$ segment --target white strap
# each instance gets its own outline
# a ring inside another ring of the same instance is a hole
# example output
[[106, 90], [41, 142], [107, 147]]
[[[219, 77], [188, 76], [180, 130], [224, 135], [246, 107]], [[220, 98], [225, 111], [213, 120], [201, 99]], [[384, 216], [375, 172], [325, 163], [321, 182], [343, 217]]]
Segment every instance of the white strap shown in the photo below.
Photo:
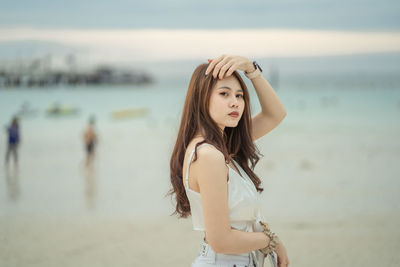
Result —
[[[185, 185], [188, 189], [189, 188], [189, 184], [188, 180], [189, 174], [189, 169], [192, 159], [192, 158], [194, 154], [195, 150], [194, 148], [190, 154], [188, 161], [186, 174], [185, 181]], [[213, 145], [206, 143], [204, 143], [200, 145], [199, 144], [198, 148], [204, 145], [209, 145], [213, 146]]]

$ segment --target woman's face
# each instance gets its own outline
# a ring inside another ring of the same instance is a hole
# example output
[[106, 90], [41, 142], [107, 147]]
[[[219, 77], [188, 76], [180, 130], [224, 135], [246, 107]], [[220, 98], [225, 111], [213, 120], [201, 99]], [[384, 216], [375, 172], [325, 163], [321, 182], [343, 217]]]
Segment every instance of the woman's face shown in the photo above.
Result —
[[[243, 97], [244, 94], [239, 82], [233, 75], [222, 79], [217, 81], [212, 90], [210, 98], [209, 112], [211, 117], [218, 125], [223, 132], [225, 127], [236, 127], [243, 113], [245, 104]], [[232, 112], [236, 112], [239, 114], [235, 117], [228, 114]]]

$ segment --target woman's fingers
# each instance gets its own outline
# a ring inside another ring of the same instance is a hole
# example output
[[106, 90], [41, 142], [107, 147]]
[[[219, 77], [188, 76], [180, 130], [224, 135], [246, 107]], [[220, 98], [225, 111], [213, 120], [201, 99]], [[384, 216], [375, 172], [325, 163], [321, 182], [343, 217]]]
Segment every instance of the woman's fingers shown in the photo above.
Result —
[[285, 267], [289, 265], [290, 263], [288, 257], [287, 259], [287, 255], [283, 260], [282, 258], [284, 257], [280, 256], [280, 258], [278, 255], [277, 261], [278, 267]]
[[231, 75], [234, 71], [239, 70], [246, 70], [247, 67], [248, 69], [248, 64], [249, 60], [247, 58], [239, 56], [225, 55], [225, 54], [215, 59], [208, 59], [209, 65], [206, 70], [206, 71], [205, 75], [209, 74], [212, 70], [212, 74], [214, 78], [217, 78], [222, 79]]
[[232, 74], [238, 67], [237, 63], [233, 63], [230, 67], [226, 73], [226, 75], [224, 76], [228, 77], [232, 75]]
[[278, 267], [287, 267], [289, 264], [289, 262], [284, 262], [282, 261], [278, 263]]
[[228, 62], [221, 67], [219, 73], [219, 79], [222, 79], [227, 71], [227, 70], [231, 68], [234, 63], [233, 61], [230, 61]]
[[[215, 65], [221, 61], [225, 56], [226, 55], [223, 55], [221, 56], [216, 59], [212, 60], [212, 61], [207, 68], [205, 74], [206, 75], [213, 69]], [[215, 77], [214, 74], [213, 76]]]
[[[230, 59], [230, 58], [225, 56], [224, 54], [221, 59], [219, 61], [215, 66], [213, 72], [214, 79], [215, 78], [219, 77], [218, 76], [218, 74], [222, 66], [226, 64]], [[213, 63], [212, 61], [211, 65]]]
[[205, 76], [206, 74], [207, 76], [210, 71], [211, 70], [212, 70], [211, 64], [212, 60], [213, 59], [208, 59], [209, 65], [206, 70], [205, 72]]

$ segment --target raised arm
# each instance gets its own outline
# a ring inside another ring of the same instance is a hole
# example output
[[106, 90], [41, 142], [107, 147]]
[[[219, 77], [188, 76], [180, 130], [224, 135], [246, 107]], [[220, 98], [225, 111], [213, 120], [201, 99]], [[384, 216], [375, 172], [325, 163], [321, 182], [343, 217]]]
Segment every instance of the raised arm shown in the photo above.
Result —
[[197, 149], [198, 158], [191, 166], [191, 172], [197, 179], [200, 190], [207, 241], [216, 253], [233, 254], [246, 253], [255, 250], [263, 248], [270, 242], [269, 238], [264, 234], [260, 232], [246, 232], [233, 229], [230, 226], [228, 200], [228, 185], [227, 183], [228, 171], [223, 154], [212, 146], [205, 146]]
[[[252, 118], [252, 125], [253, 141], [254, 141], [265, 135], [277, 126], [283, 119], [286, 115], [286, 111], [282, 103], [277, 95], [267, 80], [261, 75], [251, 79], [251, 81], [256, 91], [262, 110]], [[254, 70], [254, 65], [251, 69], [247, 72]]]

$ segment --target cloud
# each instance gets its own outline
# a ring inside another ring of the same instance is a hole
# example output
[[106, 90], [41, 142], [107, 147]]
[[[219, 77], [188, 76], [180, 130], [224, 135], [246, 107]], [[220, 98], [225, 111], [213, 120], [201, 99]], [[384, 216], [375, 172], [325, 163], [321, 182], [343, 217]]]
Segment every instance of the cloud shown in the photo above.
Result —
[[365, 53], [390, 52], [400, 52], [400, 32], [367, 32], [345, 31], [317, 30], [277, 29], [261, 29], [257, 30], [243, 29], [235, 30], [161, 29], [109, 30], [59, 29], [13, 28], [0, 28], [0, 42], [33, 40], [57, 43], [87, 51], [86, 57], [92, 61], [145, 61], [174, 60], [198, 58], [208, 58], [217, 56], [221, 54], [238, 54], [253, 57], [295, 57], [341, 55]]

